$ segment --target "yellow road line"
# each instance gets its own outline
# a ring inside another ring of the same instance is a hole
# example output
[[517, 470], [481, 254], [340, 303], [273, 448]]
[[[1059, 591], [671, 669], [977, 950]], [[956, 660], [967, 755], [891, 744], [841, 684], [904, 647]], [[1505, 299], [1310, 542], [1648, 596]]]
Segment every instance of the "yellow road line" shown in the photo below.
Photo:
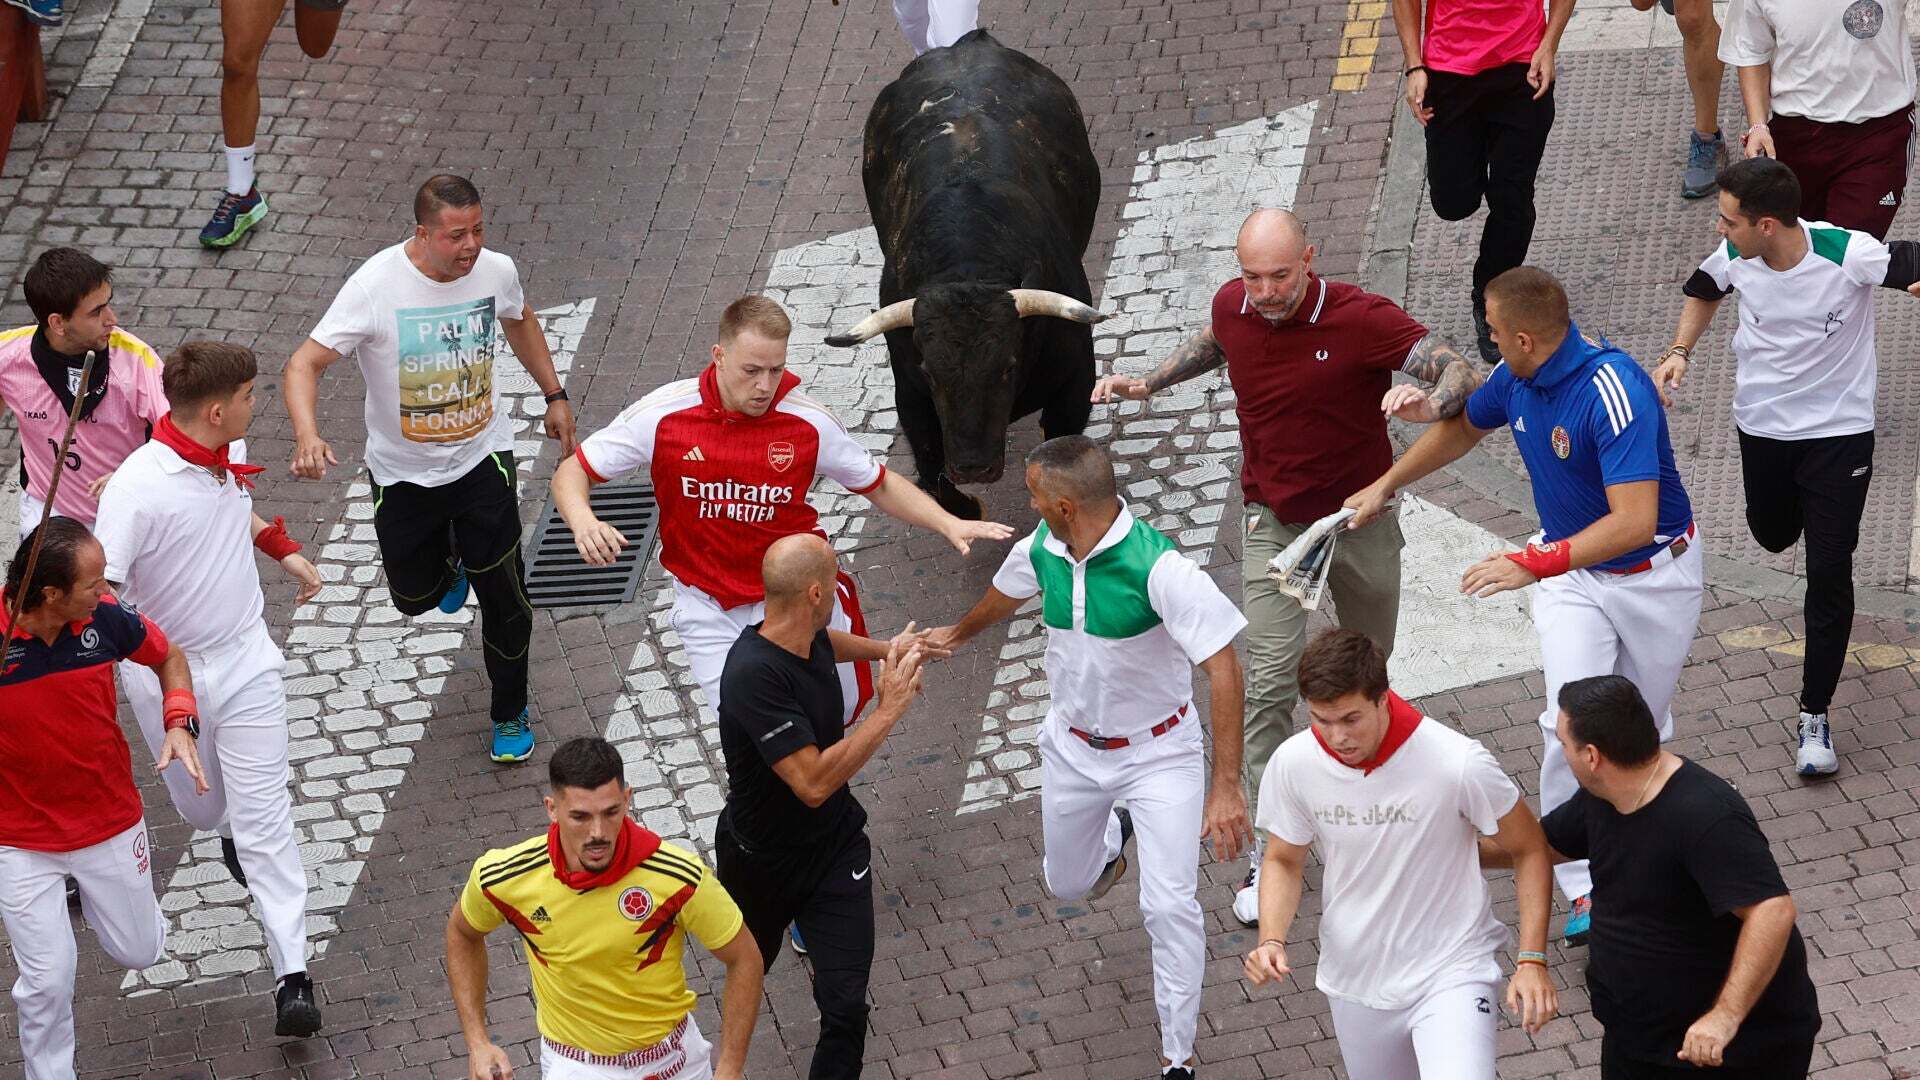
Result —
[[1332, 84], [1333, 91], [1356, 91], [1365, 88], [1380, 42], [1382, 28], [1389, 18], [1387, 0], [1350, 0], [1345, 24], [1342, 34], [1341, 50]]
[[[1717, 636], [1719, 641], [1731, 651], [1762, 649], [1786, 656], [1805, 657], [1805, 640], [1775, 625], [1758, 625], [1726, 631]], [[1869, 672], [1907, 666], [1920, 666], [1920, 650], [1883, 643], [1848, 641], [1847, 656]]]

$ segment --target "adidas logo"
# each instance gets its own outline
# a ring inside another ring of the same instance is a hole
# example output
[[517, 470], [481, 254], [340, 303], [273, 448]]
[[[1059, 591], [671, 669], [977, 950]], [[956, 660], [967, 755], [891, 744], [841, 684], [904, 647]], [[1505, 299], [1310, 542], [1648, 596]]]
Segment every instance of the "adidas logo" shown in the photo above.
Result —
[[682, 460], [698, 462], [704, 462], [706, 459], [700, 448], [696, 445], [683, 455]]
[[1524, 433], [1526, 430], [1524, 422], [1524, 416], [1516, 418], [1514, 426], [1515, 431]]
[[549, 923], [551, 920], [549, 915], [544, 906], [538, 906], [534, 911], [530, 917], [530, 921], [537, 923]]
[[1884, 206], [1898, 206], [1898, 201], [1895, 192], [1890, 191], [1880, 200], [1879, 205]]

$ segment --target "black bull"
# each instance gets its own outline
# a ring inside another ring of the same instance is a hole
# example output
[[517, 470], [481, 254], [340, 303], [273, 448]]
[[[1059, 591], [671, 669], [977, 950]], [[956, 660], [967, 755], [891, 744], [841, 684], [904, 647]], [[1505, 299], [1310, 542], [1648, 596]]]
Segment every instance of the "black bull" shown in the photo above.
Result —
[[877, 313], [827, 343], [846, 347], [884, 332], [895, 382], [897, 411], [924, 487], [953, 513], [978, 518], [981, 504], [954, 484], [993, 482], [1003, 475], [1009, 422], [1039, 410], [1047, 437], [1084, 431], [1095, 373], [1091, 325], [1098, 320], [1082, 261], [1097, 212], [1100, 178], [1081, 111], [1068, 85], [1041, 64], [977, 31], [915, 60], [878, 95], [865, 127], [863, 180], [884, 257]]

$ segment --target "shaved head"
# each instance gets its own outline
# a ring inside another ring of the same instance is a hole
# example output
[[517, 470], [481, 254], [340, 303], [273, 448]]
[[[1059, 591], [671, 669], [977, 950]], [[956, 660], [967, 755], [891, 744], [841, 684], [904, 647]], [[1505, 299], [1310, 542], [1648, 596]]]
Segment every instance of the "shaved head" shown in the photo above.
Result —
[[1236, 251], [1248, 305], [1275, 326], [1291, 317], [1305, 296], [1314, 249], [1300, 220], [1288, 209], [1257, 209], [1247, 217], [1238, 234]]
[[838, 569], [835, 553], [826, 540], [812, 533], [802, 533], [783, 537], [770, 546], [763, 559], [762, 568], [764, 588], [769, 605], [805, 598], [809, 586], [820, 585], [829, 597], [833, 595]]

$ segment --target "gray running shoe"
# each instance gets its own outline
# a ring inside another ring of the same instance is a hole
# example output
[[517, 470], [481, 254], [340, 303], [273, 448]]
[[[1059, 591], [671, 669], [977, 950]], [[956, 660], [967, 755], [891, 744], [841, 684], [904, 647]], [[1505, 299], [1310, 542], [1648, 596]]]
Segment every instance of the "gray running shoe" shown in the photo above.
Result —
[[1724, 135], [1717, 130], [1711, 138], [1704, 138], [1697, 132], [1689, 132], [1688, 162], [1684, 173], [1682, 193], [1684, 198], [1697, 199], [1712, 193], [1717, 185], [1717, 175], [1728, 157]]

